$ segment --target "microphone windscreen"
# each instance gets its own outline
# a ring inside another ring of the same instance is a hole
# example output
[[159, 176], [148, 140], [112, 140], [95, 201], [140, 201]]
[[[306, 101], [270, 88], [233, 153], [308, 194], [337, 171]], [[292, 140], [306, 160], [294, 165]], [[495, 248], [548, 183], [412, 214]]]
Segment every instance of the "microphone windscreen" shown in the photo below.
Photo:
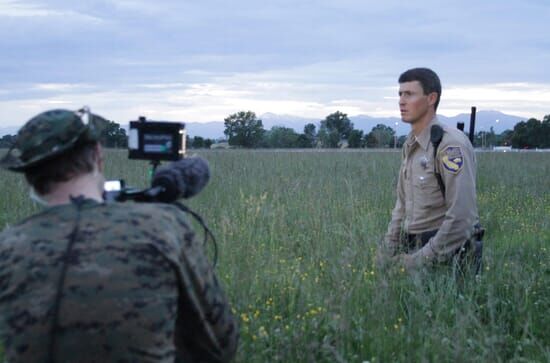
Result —
[[180, 187], [179, 190], [182, 191], [182, 197], [187, 199], [199, 193], [207, 184], [210, 178], [210, 171], [208, 162], [204, 159], [199, 157], [192, 157], [173, 162], [173, 168], [178, 171], [178, 173], [183, 178], [179, 179], [186, 185]]
[[152, 186], [155, 187], [161, 186], [164, 190], [158, 196], [158, 200], [162, 202], [172, 202], [180, 198], [189, 198], [199, 193], [208, 183], [210, 175], [209, 165], [205, 159], [198, 157], [191, 157], [180, 160], [159, 168], [153, 177]]

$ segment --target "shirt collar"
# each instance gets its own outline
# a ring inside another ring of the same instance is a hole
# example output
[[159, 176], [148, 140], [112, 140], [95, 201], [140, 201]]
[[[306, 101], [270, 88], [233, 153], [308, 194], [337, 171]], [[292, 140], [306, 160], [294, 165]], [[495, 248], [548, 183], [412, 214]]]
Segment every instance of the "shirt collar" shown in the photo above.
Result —
[[426, 151], [427, 151], [430, 141], [431, 130], [431, 126], [439, 123], [436, 116], [430, 122], [422, 131], [416, 138], [412, 132], [411, 133], [412, 140], [416, 140], [421, 147]]
[[75, 197], [71, 196], [69, 202], [62, 204], [51, 205], [47, 205], [46, 204], [45, 209], [47, 209], [66, 208], [72, 205], [79, 205], [85, 207], [90, 207], [102, 204], [105, 202], [100, 202], [96, 200], [82, 196]]

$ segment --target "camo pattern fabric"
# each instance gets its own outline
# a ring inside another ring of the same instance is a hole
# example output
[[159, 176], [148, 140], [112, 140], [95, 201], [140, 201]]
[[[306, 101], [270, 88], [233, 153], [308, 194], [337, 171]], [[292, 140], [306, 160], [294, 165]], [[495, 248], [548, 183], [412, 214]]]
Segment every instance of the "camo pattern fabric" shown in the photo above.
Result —
[[[52, 207], [0, 233], [0, 335], [5, 351], [5, 359], [11, 363], [20, 362], [227, 362], [234, 356], [238, 338], [238, 327], [202, 246], [196, 239], [182, 212], [174, 206], [165, 204], [103, 203], [86, 200], [79, 206], [75, 203]], [[54, 303], [59, 279], [64, 263], [67, 267], [59, 305], [58, 323], [53, 327]], [[70, 253], [66, 252], [70, 239], [74, 241]], [[54, 357], [48, 356], [51, 344]]]
[[71, 147], [80, 139], [95, 141], [99, 140], [100, 124], [100, 120], [105, 120], [100, 116], [89, 113], [89, 125], [84, 124], [78, 112], [75, 112], [67, 110], [57, 109], [44, 112], [34, 117], [30, 120], [18, 131], [16, 143], [14, 147], [0, 162], [0, 166], [16, 171], [20, 171], [41, 161], [59, 154]]

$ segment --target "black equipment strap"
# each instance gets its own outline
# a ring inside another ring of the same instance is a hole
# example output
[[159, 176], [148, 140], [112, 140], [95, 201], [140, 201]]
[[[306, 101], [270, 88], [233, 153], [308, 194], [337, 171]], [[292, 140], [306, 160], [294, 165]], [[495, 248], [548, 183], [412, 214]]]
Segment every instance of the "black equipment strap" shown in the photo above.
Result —
[[56, 336], [59, 329], [58, 323], [62, 297], [63, 297], [63, 290], [69, 262], [74, 262], [74, 258], [72, 254], [73, 247], [79, 233], [79, 227], [81, 216], [81, 211], [84, 200], [84, 196], [72, 197], [71, 195], [71, 202], [76, 208], [76, 214], [75, 223], [72, 232], [68, 235], [69, 239], [64, 253], [61, 258], [62, 265], [59, 277], [57, 283], [56, 291], [53, 303], [52, 312], [52, 322], [50, 328], [48, 352], [48, 362], [53, 363], [56, 361], [55, 356], [56, 343], [57, 343]]
[[434, 173], [438, 182], [439, 187], [444, 199], [445, 197], [445, 186], [443, 182], [441, 174], [438, 171], [436, 166], [437, 162], [437, 156], [438, 148], [441, 142], [444, 132], [441, 126], [437, 125], [431, 125], [430, 134], [430, 140], [433, 146], [434, 171]]

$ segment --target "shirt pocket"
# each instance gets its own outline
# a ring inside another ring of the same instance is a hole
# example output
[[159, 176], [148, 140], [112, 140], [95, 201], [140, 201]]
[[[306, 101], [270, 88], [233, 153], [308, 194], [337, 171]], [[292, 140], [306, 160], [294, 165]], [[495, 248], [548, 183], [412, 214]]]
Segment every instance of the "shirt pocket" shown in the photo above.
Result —
[[421, 210], [427, 210], [443, 206], [444, 200], [436, 177], [433, 171], [433, 166], [429, 165], [423, 172], [414, 176], [412, 182], [414, 189], [414, 201], [417, 208]]

